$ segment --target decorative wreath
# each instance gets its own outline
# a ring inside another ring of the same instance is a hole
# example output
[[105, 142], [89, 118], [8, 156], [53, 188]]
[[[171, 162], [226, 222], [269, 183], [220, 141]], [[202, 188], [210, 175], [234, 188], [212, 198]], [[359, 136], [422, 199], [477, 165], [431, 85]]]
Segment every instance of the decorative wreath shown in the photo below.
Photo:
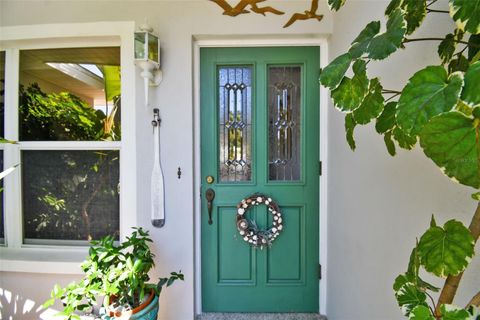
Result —
[[[254, 194], [240, 201], [237, 206], [237, 213], [236, 218], [237, 228], [244, 241], [248, 242], [251, 246], [260, 248], [269, 247], [278, 236], [283, 228], [282, 217], [279, 207], [271, 198], [261, 194]], [[268, 210], [273, 216], [273, 226], [272, 226], [265, 230], [260, 230], [254, 220], [250, 220], [246, 218], [246, 213], [252, 206], [256, 206], [262, 204], [267, 206]]]

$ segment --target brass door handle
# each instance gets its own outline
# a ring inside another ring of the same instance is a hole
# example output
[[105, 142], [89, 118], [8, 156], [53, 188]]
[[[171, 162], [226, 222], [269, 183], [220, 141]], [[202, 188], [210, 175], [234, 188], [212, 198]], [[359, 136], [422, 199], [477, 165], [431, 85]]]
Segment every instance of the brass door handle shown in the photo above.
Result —
[[212, 222], [213, 224], [212, 217], [213, 201], [215, 197], [215, 193], [213, 189], [210, 188], [206, 190], [205, 196], [207, 201], [208, 217], [209, 217], [208, 222], [211, 226]]

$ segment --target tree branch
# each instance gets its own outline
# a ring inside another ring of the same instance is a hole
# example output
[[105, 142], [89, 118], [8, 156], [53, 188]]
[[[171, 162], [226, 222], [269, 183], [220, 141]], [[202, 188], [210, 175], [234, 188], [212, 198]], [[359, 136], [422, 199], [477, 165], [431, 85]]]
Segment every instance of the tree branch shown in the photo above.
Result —
[[382, 93], [389, 94], [401, 94], [401, 91], [394, 90], [388, 89], [382, 89]]
[[433, 0], [427, 5], [427, 9], [429, 7], [438, 1], [439, 0]]
[[425, 294], [428, 296], [432, 303], [432, 306], [429, 306], [430, 311], [431, 309], [432, 315], [434, 312], [434, 310], [436, 306], [435, 302], [432, 296], [426, 291], [425, 290]]
[[427, 8], [427, 13], [445, 13], [449, 14], [449, 11], [444, 10], [440, 10], [430, 9]]
[[470, 301], [467, 305], [466, 308], [470, 307], [468, 306], [473, 306], [480, 307], [480, 290]]
[[[437, 305], [435, 311], [435, 315], [437, 318], [441, 316], [440, 308], [442, 304], [450, 304], [452, 303], [459, 285], [461, 279], [464, 273], [462, 272], [456, 276], [448, 276], [443, 287], [440, 295], [438, 299]], [[475, 244], [480, 236], [480, 201], [470, 223], [469, 229], [474, 239]]]
[[[415, 42], [422, 41], [442, 41], [446, 39], [442, 38], [428, 37], [430, 38], [417, 38], [409, 39], [407, 38], [403, 40], [403, 43]], [[453, 42], [465, 44], [471, 47], [476, 47], [480, 48], [480, 45], [478, 44], [470, 43], [467, 41], [458, 40], [452, 39]]]
[[385, 100], [385, 102], [388, 102], [396, 97], [402, 93], [396, 93], [392, 95], [392, 96]]
[[462, 50], [454, 54], [457, 56], [461, 56], [468, 48], [468, 46], [465, 46]]

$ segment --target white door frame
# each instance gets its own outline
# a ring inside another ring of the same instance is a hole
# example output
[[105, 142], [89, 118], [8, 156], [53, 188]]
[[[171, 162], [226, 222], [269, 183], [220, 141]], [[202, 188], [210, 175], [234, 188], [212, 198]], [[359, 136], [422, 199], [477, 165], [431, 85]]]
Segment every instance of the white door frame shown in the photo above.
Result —
[[[320, 46], [320, 63], [321, 69], [328, 64], [328, 42], [325, 36], [309, 36], [301, 35], [294, 38], [261, 38], [257, 37], [217, 38], [198, 36], [193, 36], [193, 78], [194, 146], [194, 230], [195, 234], [194, 253], [194, 278], [195, 314], [202, 314], [201, 293], [201, 199], [200, 189], [201, 179], [200, 118], [200, 48], [205, 47], [260, 47], [303, 46]], [[319, 313], [327, 315], [327, 266], [327, 226], [328, 220], [327, 190], [328, 172], [324, 170], [319, 178], [319, 262], [322, 266], [322, 278], [319, 284]], [[328, 113], [329, 97], [328, 90], [323, 87], [319, 86], [320, 96], [320, 139], [319, 158], [324, 168], [328, 168], [328, 120]]]

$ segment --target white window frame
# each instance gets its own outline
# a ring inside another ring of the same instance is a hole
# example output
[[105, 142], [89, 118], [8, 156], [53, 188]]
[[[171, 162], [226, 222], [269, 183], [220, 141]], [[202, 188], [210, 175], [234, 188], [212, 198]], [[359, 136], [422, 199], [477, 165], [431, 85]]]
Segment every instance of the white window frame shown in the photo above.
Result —
[[[0, 145], [0, 149], [4, 150], [4, 168], [20, 163], [21, 150], [120, 150], [120, 238], [124, 239], [132, 227], [137, 225], [136, 206], [136, 149], [135, 132], [136, 128], [135, 95], [135, 79], [134, 52], [133, 48], [135, 23], [125, 22], [56, 24], [7, 27], [0, 28], [0, 51], [5, 51], [5, 139], [19, 141], [18, 114], [19, 64], [19, 50], [89, 47], [119, 46], [121, 50], [120, 57], [121, 63], [122, 135], [121, 141], [108, 142], [98, 141], [67, 141], [37, 142], [31, 141]], [[89, 247], [81, 246], [29, 245], [23, 243], [21, 183], [21, 166], [4, 179], [4, 225], [5, 243], [0, 249], [0, 271], [76, 274], [81, 272], [78, 262], [83, 261]]]

